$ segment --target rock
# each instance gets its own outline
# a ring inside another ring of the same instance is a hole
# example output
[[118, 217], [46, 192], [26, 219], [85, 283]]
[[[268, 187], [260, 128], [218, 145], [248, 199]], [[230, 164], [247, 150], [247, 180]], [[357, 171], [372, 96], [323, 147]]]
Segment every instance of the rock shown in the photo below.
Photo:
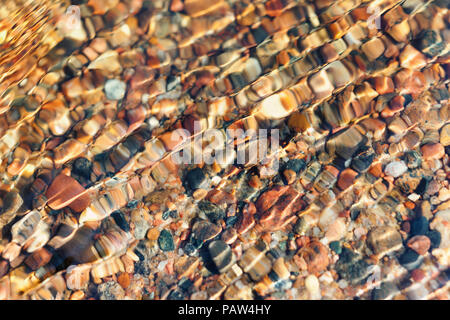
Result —
[[384, 169], [385, 174], [391, 176], [395, 178], [400, 176], [405, 173], [408, 169], [408, 168], [404, 162], [405, 161], [393, 161], [386, 165], [386, 166]]
[[337, 154], [345, 160], [350, 159], [357, 151], [368, 139], [360, 133], [355, 127], [350, 127], [349, 129], [345, 129], [340, 131], [329, 139], [326, 144], [327, 150], [332, 154]]
[[414, 250], [407, 248], [405, 252], [400, 256], [399, 260], [400, 264], [408, 270], [412, 270], [417, 268], [422, 264], [423, 260], [423, 256], [421, 256], [414, 251]]
[[425, 235], [428, 231], [429, 225], [428, 221], [425, 217], [421, 216], [421, 217], [416, 218], [411, 221], [411, 235]]
[[72, 171], [71, 173], [85, 178], [86, 179], [90, 179], [92, 167], [92, 164], [88, 159], [84, 158], [77, 158], [74, 162], [72, 167]]
[[124, 272], [122, 272], [117, 278], [117, 280], [120, 285], [123, 289], [127, 289], [129, 286], [131, 281], [130, 280], [130, 275], [128, 273]]
[[298, 174], [306, 168], [306, 164], [304, 160], [302, 159], [292, 159], [288, 161], [285, 166], [285, 170], [292, 170], [297, 174]]
[[54, 210], [58, 210], [63, 208], [69, 206], [76, 211], [80, 212], [88, 206], [90, 202], [90, 198], [83, 187], [73, 178], [63, 174], [59, 174], [54, 180], [48, 189], [46, 193], [46, 197], [48, 198], [48, 206]]
[[199, 202], [198, 207], [200, 210], [211, 222], [216, 223], [224, 218], [225, 218], [225, 213], [223, 209], [209, 201], [204, 200]]
[[200, 221], [195, 222], [192, 228], [192, 235], [195, 239], [201, 243], [203, 243], [214, 238], [222, 231], [222, 227], [220, 225], [214, 224], [208, 221], [204, 220], [200, 220]]
[[150, 227], [149, 218], [150, 220], [149, 214], [143, 209], [136, 209], [131, 212], [131, 221], [134, 225], [134, 237], [138, 240], [144, 239], [148, 230]]
[[352, 159], [351, 166], [353, 169], [360, 173], [362, 173], [368, 170], [372, 163], [375, 158], [375, 154], [372, 149], [367, 149], [366, 147], [366, 150], [361, 151]]
[[117, 210], [111, 214], [111, 216], [114, 220], [115, 222], [123, 231], [128, 232], [130, 231], [130, 227], [126, 219], [125, 218], [123, 213], [119, 210]]
[[124, 98], [126, 90], [126, 85], [124, 82], [117, 79], [111, 79], [106, 81], [104, 88], [106, 95], [107, 99], [112, 100], [120, 100]]
[[325, 233], [325, 237], [330, 241], [336, 241], [341, 239], [345, 235], [346, 229], [345, 219], [343, 218], [337, 218], [336, 220], [329, 225]]
[[370, 231], [367, 238], [367, 243], [375, 253], [381, 257], [391, 252], [399, 250], [403, 247], [402, 238], [399, 232], [395, 228], [388, 226], [380, 226], [382, 227], [377, 227], [371, 230]]
[[236, 260], [230, 246], [221, 240], [217, 240], [210, 243], [208, 247], [209, 253], [218, 271], [222, 273], [226, 272], [236, 261]]
[[422, 157], [423, 155], [424, 160], [428, 160], [441, 159], [445, 154], [445, 149], [442, 144], [438, 143], [428, 143], [430, 144], [426, 144], [421, 147]]
[[329, 264], [328, 251], [327, 247], [320, 242], [316, 241], [312, 241], [304, 247], [299, 250], [298, 255], [303, 258], [307, 265], [308, 272], [313, 273], [317, 273], [322, 271], [326, 269]]
[[19, 209], [23, 204], [23, 200], [19, 194], [17, 192], [11, 191], [6, 194], [3, 199], [3, 206], [0, 211], [0, 228], [10, 223], [15, 217]]
[[309, 225], [308, 225], [307, 221], [304, 217], [300, 217], [295, 224], [293, 230], [296, 234], [300, 235], [304, 235], [307, 230]]
[[162, 230], [158, 238], [158, 244], [161, 250], [166, 252], [169, 251], [174, 251], [175, 248], [173, 238], [171, 234], [168, 230], [164, 229], [165, 230]]
[[441, 130], [440, 135], [440, 143], [445, 147], [449, 146], [450, 144], [450, 124], [445, 124]]
[[344, 190], [350, 187], [353, 183], [358, 174], [357, 172], [349, 168], [347, 168], [341, 172], [337, 183], [338, 187], [342, 190]]
[[125, 292], [121, 286], [117, 282], [113, 281], [109, 281], [99, 285], [97, 289], [100, 300], [122, 300], [125, 296]]
[[430, 240], [430, 248], [432, 249], [439, 248], [441, 241], [441, 235], [439, 231], [435, 230], [431, 230], [427, 232], [427, 236]]
[[108, 73], [119, 73], [122, 69], [122, 68], [119, 61], [119, 55], [116, 51], [112, 50], [108, 50], [98, 57], [92, 62], [89, 64], [88, 69], [98, 69]]
[[320, 290], [320, 285], [319, 281], [317, 277], [313, 275], [310, 275], [306, 277], [305, 282], [305, 286], [309, 294], [309, 299], [312, 300], [319, 300], [322, 298]]
[[421, 156], [418, 152], [413, 150], [414, 151], [409, 151], [405, 153], [405, 160], [407, 164], [408, 168], [412, 169], [417, 168], [420, 166], [421, 166], [422, 161], [422, 157]]
[[399, 291], [397, 287], [394, 283], [389, 281], [390, 282], [383, 282], [381, 283], [379, 288], [372, 290], [372, 299], [375, 300], [388, 300], [394, 297]]
[[[442, 210], [436, 213], [430, 225], [431, 229], [438, 232], [440, 235], [441, 239], [440, 243], [439, 248], [448, 249], [450, 246], [450, 228], [448, 227], [450, 224], [450, 209]], [[430, 239], [433, 246], [437, 244], [439, 236], [435, 232], [432, 239], [430, 235]], [[434, 244], [432, 243], [434, 239]]]
[[246, 204], [245, 204], [236, 226], [236, 229], [239, 234], [243, 234], [250, 230], [255, 224], [255, 220], [254, 216], [256, 213], [256, 209], [255, 205], [251, 202]]
[[340, 242], [338, 241], [333, 241], [329, 243], [329, 245], [330, 249], [334, 251], [335, 253], [339, 255], [342, 251], [342, 247]]
[[197, 168], [191, 170], [186, 174], [185, 181], [186, 186], [189, 190], [194, 191], [197, 189], [201, 188], [205, 188], [207, 185], [206, 177], [202, 170], [203, 169]]
[[339, 255], [339, 259], [335, 265], [335, 269], [339, 276], [353, 284], [359, 284], [365, 278], [369, 275], [369, 264], [362, 259], [361, 255], [358, 254], [344, 247], [341, 254]]
[[430, 239], [428, 237], [421, 235], [417, 235], [419, 236], [415, 236], [408, 240], [407, 244], [409, 248], [410, 248], [416, 252], [421, 255], [425, 255], [428, 251], [431, 245]]

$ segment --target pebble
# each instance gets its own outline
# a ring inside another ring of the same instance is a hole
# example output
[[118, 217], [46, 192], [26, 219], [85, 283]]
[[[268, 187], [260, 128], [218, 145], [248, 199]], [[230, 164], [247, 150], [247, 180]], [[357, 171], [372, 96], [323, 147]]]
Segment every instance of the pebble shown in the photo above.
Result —
[[210, 243], [208, 247], [209, 253], [218, 271], [222, 273], [226, 272], [235, 262], [235, 257], [229, 245], [221, 240], [217, 240]]
[[305, 282], [305, 286], [309, 294], [309, 298], [312, 300], [319, 300], [322, 298], [320, 290], [320, 285], [319, 281], [317, 277], [313, 275], [310, 275], [306, 277]]
[[321, 243], [317, 241], [312, 241], [304, 247], [299, 250], [298, 255], [303, 258], [307, 265], [308, 272], [313, 273], [321, 272], [327, 268], [330, 262], [328, 256], [328, 250], [326, 246]]
[[450, 124], [447, 124], [443, 126], [440, 132], [440, 143], [445, 147], [449, 146], [450, 144]]
[[191, 170], [187, 173], [185, 178], [186, 184], [189, 190], [194, 191], [197, 189], [206, 187], [206, 177], [201, 168], [196, 168]]
[[353, 284], [357, 284], [361, 282], [364, 278], [368, 276], [369, 268], [369, 264], [362, 259], [361, 255], [348, 249], [344, 247], [341, 254], [339, 255], [339, 259], [335, 265], [335, 269], [339, 276]]
[[414, 251], [414, 250], [407, 248], [405, 252], [400, 256], [399, 260], [400, 264], [408, 270], [412, 270], [417, 268], [421, 265], [423, 261], [423, 257]]
[[192, 235], [194, 238], [202, 243], [209, 240], [214, 238], [222, 231], [222, 227], [220, 225], [214, 224], [208, 221], [204, 220], [200, 220], [200, 221], [195, 222], [192, 228]]
[[411, 235], [424, 235], [428, 232], [429, 224], [428, 220], [424, 217], [422, 216], [417, 218], [416, 218], [411, 221]]
[[405, 173], [408, 169], [404, 161], [395, 161], [388, 163], [384, 169], [385, 174], [391, 176], [395, 178], [400, 176]]
[[[438, 248], [450, 248], [450, 228], [448, 227], [450, 224], [450, 209], [445, 209], [447, 210], [442, 210], [436, 213], [430, 225], [431, 229], [439, 233], [441, 240]], [[432, 246], [435, 246], [437, 244], [439, 236], [435, 233], [433, 237], [428, 233], [429, 237], [432, 242]], [[435, 240], [434, 242], [433, 244], [433, 240]]]
[[225, 218], [225, 211], [218, 206], [209, 201], [203, 200], [199, 202], [198, 207], [199, 209], [211, 222], [216, 223], [222, 219]]
[[99, 296], [100, 300], [122, 300], [125, 296], [125, 292], [121, 286], [117, 282], [113, 281], [109, 281], [99, 285], [97, 289]]
[[106, 94], [106, 97], [110, 100], [120, 100], [124, 98], [126, 90], [126, 85], [124, 82], [117, 79], [111, 79], [106, 81], [104, 89]]
[[417, 235], [419, 236], [415, 236], [408, 240], [407, 245], [408, 247], [412, 249], [416, 252], [421, 255], [425, 255], [428, 251], [431, 245], [430, 239], [428, 237], [421, 235]]
[[174, 251], [175, 248], [173, 239], [172, 235], [168, 230], [164, 229], [165, 230], [162, 230], [158, 238], [158, 244], [161, 250], [166, 252], [169, 251]]
[[422, 157], [423, 155], [424, 160], [428, 160], [441, 159], [445, 154], [445, 149], [442, 144], [438, 143], [429, 143], [431, 144], [426, 144], [421, 147]]
[[381, 226], [373, 229], [368, 233], [367, 240], [368, 244], [375, 253], [381, 257], [393, 251], [396, 251], [402, 248], [403, 246], [402, 238], [400, 234], [395, 228], [388, 226]]

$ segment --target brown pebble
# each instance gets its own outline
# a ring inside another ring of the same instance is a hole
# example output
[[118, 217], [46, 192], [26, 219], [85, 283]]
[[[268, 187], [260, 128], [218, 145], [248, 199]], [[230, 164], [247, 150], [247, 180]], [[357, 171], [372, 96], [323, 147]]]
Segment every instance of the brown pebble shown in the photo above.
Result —
[[317, 273], [322, 271], [326, 269], [329, 263], [328, 252], [327, 247], [320, 242], [316, 241], [312, 241], [304, 247], [300, 249], [298, 255], [303, 258], [307, 265], [308, 272], [313, 273]]
[[130, 284], [130, 277], [128, 273], [124, 272], [119, 275], [117, 279], [119, 284], [120, 284], [122, 288], [127, 289]]
[[421, 147], [421, 149], [422, 155], [425, 160], [430, 160], [439, 159], [445, 156], [445, 148], [439, 143], [429, 143], [431, 144], [426, 144]]
[[412, 237], [407, 243], [408, 247], [415, 251], [416, 252], [421, 255], [425, 255], [428, 251], [430, 247], [431, 243], [429, 238], [425, 236], [421, 235], [419, 235]]
[[147, 239], [150, 240], [157, 240], [159, 235], [159, 232], [157, 228], [151, 228], [153, 229], [149, 229], [149, 231], [147, 233]]
[[415, 269], [411, 271], [411, 277], [415, 282], [419, 282], [423, 280], [425, 277], [425, 272], [423, 270], [419, 269]]

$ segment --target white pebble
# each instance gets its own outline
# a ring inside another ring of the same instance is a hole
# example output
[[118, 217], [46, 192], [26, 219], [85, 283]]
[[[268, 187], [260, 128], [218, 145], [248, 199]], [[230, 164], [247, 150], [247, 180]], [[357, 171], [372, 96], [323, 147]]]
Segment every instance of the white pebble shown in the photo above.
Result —
[[405, 173], [408, 169], [404, 161], [393, 161], [386, 165], [385, 169], [384, 170], [385, 174], [391, 176], [395, 178], [400, 176]]
[[119, 100], [124, 98], [126, 89], [126, 84], [123, 82], [117, 79], [109, 79], [111, 80], [107, 80], [104, 87], [107, 99], [112, 100]]
[[309, 275], [305, 280], [305, 286], [309, 294], [311, 300], [319, 300], [321, 299], [320, 286], [319, 281], [316, 276], [312, 275]]

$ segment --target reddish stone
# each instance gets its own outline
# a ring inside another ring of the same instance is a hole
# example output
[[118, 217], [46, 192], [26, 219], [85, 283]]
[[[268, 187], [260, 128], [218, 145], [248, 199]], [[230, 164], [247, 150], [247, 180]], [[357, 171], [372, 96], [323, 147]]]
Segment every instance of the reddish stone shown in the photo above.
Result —
[[280, 197], [290, 188], [287, 186], [279, 186], [277, 185], [270, 190], [263, 193], [259, 198], [256, 203], [256, 209], [257, 207], [259, 213], [261, 214], [272, 207], [277, 201], [279, 197]]
[[355, 179], [358, 174], [357, 172], [349, 168], [348, 168], [343, 171], [342, 171], [340, 175], [337, 183], [338, 187], [342, 190], [344, 190], [353, 185], [353, 183]]
[[274, 231], [279, 230], [290, 223], [296, 218], [294, 213], [300, 210], [304, 207], [304, 202], [300, 198], [300, 194], [294, 188], [288, 187], [280, 196], [270, 200], [264, 203], [261, 207], [265, 208], [267, 204], [275, 202], [273, 206], [269, 209], [263, 212], [259, 211], [260, 215], [261, 214], [259, 222], [262, 227], [264, 231]]
[[403, 69], [396, 74], [394, 78], [396, 87], [400, 90], [402, 94], [411, 94], [414, 99], [421, 93], [422, 93], [425, 88], [425, 77], [421, 72], [408, 69]]
[[374, 78], [374, 82], [375, 90], [381, 95], [394, 92], [394, 84], [391, 78], [383, 76], [381, 76]]
[[213, 189], [207, 194], [206, 199], [213, 203], [218, 204], [224, 203], [228, 204], [232, 204], [236, 202], [236, 197], [233, 195], [229, 193], [222, 190], [217, 189]]
[[1, 278], [5, 275], [6, 275], [9, 269], [9, 265], [8, 261], [4, 260], [0, 261], [0, 278]]
[[429, 143], [431, 144], [426, 144], [421, 147], [422, 157], [423, 155], [424, 160], [428, 160], [439, 159], [445, 156], [445, 148], [439, 143]]
[[182, 1], [180, 0], [172, 0], [171, 3], [170, 7], [170, 11], [174, 12], [178, 12], [183, 10], [184, 6]]
[[425, 272], [423, 270], [419, 269], [415, 269], [411, 271], [411, 277], [415, 282], [419, 282], [423, 280], [425, 277]]
[[250, 230], [255, 224], [255, 221], [254, 216], [256, 213], [256, 208], [254, 204], [250, 202], [250, 203], [246, 204], [243, 209], [242, 214], [236, 226], [237, 231], [239, 234], [243, 234]]
[[407, 244], [409, 248], [410, 248], [416, 252], [421, 255], [425, 255], [428, 251], [430, 247], [431, 243], [429, 238], [425, 236], [421, 235], [418, 235], [413, 237], [409, 240]]
[[50, 260], [52, 256], [52, 255], [48, 250], [44, 248], [41, 248], [34, 252], [25, 259], [25, 263], [28, 267], [34, 271], [43, 266], [47, 264]]
[[308, 272], [313, 273], [318, 273], [326, 269], [329, 264], [328, 251], [327, 247], [320, 242], [316, 241], [312, 241], [305, 246], [299, 250], [298, 255], [303, 258], [307, 265]]
[[57, 176], [48, 189], [46, 193], [46, 197], [48, 198], [48, 203], [49, 207], [55, 210], [58, 210], [68, 206], [76, 212], [80, 212], [88, 206], [90, 202], [90, 197], [88, 192], [73, 178], [63, 174]]

